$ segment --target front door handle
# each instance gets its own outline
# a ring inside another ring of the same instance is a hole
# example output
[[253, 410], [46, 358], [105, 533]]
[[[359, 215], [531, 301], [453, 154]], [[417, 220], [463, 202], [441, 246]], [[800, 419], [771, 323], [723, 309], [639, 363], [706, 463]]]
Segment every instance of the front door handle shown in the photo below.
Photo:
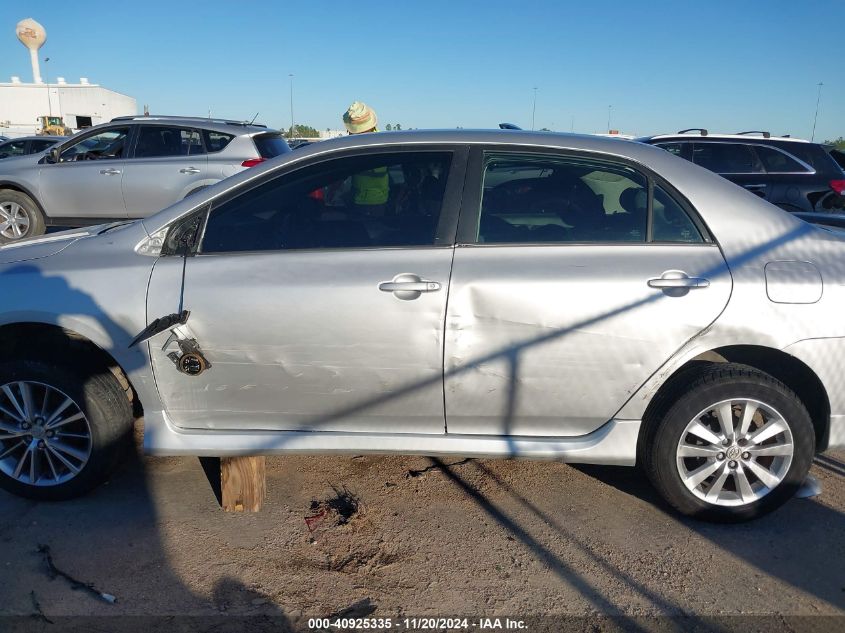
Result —
[[380, 282], [378, 285], [379, 290], [385, 292], [392, 292], [398, 299], [405, 300], [410, 300], [418, 298], [424, 292], [435, 292], [441, 290], [441, 283], [423, 279], [417, 275], [408, 273], [396, 275], [391, 281]]
[[103, 175], [117, 175], [121, 174], [121, 170], [110, 168], [108, 169], [102, 169], [99, 173]]
[[187, 174], [195, 174], [200, 173], [201, 170], [197, 168], [193, 167], [187, 167], [189, 168], [185, 168], [179, 169], [180, 173]]
[[658, 278], [653, 278], [648, 280], [647, 285], [652, 288], [663, 289], [682, 289], [687, 290], [692, 289], [707, 288], [710, 284], [708, 279], [688, 276], [685, 272], [677, 270], [670, 270], [665, 272]]

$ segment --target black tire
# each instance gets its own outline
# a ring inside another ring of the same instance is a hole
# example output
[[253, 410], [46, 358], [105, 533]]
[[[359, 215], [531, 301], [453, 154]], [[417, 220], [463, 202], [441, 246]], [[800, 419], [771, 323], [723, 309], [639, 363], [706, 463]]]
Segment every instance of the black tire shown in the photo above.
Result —
[[28, 228], [18, 237], [0, 235], [0, 244], [14, 242], [22, 239], [44, 234], [46, 230], [45, 219], [38, 206], [29, 196], [20, 192], [9, 189], [0, 189], [0, 209], [4, 204], [11, 203], [19, 205], [26, 215], [28, 222]]
[[[66, 481], [51, 485], [37, 486], [17, 479], [0, 469], [0, 488], [19, 496], [40, 500], [58, 501], [70, 499], [86, 493], [104, 482], [124, 455], [131, 442], [134, 419], [131, 405], [124, 390], [112, 372], [105, 368], [94, 370], [81, 367], [71, 367], [48, 360], [17, 360], [0, 363], [0, 387], [16, 381], [29, 381], [45, 384], [67, 396], [80, 408], [87, 418], [91, 440], [88, 460], [75, 476]], [[0, 419], [9, 424], [11, 420], [0, 411]]]
[[[738, 522], [758, 518], [776, 509], [793, 497], [806, 478], [815, 450], [815, 433], [809, 414], [799, 398], [785, 385], [768, 374], [744, 365], [723, 363], [715, 363], [691, 369], [659, 396], [647, 414], [641, 439], [639, 455], [645, 472], [655, 487], [668, 502], [682, 514], [713, 522]], [[695, 495], [683, 482], [677, 462], [677, 450], [687, 425], [702, 411], [719, 402], [733, 399], [753, 399], [768, 405], [781, 415], [792, 435], [793, 451], [792, 460], [781, 482], [759, 499], [744, 505], [734, 506], [716, 505]]]

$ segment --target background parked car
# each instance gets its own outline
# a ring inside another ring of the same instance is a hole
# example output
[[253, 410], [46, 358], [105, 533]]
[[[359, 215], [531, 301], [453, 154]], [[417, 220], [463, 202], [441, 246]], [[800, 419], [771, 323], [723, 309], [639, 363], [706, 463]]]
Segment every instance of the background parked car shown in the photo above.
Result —
[[0, 159], [39, 153], [45, 150], [59, 142], [67, 140], [68, 137], [62, 136], [40, 135], [42, 136], [31, 136], [21, 137], [0, 142]]
[[58, 225], [71, 226], [147, 216], [195, 192], [242, 170], [289, 151], [281, 134], [262, 125], [235, 121], [185, 117], [127, 116], [86, 130], [54, 148], [47, 155], [10, 158], [0, 161], [0, 241], [12, 241], [44, 233], [46, 226]]
[[745, 132], [731, 135], [710, 133], [705, 129], [688, 129], [673, 135], [663, 135], [644, 137], [637, 140], [659, 147], [717, 173], [787, 211], [836, 211], [845, 207], [845, 174], [830, 152], [831, 148], [823, 145], [789, 137], [773, 137], [767, 132]]

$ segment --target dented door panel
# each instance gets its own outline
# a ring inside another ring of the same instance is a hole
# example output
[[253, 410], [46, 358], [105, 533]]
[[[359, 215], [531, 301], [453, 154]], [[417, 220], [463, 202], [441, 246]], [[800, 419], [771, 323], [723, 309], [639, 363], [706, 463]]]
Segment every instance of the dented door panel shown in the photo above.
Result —
[[[609, 421], [641, 384], [686, 342], [714, 321], [728, 302], [732, 280], [716, 245], [636, 245], [469, 246], [456, 248], [446, 323], [445, 382], [448, 433], [553, 436], [575, 436], [589, 433]], [[649, 282], [674, 269], [710, 281], [707, 287], [687, 289], [649, 287]]]
[[[179, 350], [175, 341], [162, 350], [171, 332], [160, 333], [149, 340], [157, 386], [170, 419], [179, 427], [192, 429], [289, 430], [440, 433], [445, 431], [442, 377], [442, 337], [452, 253], [451, 247], [252, 253], [198, 256], [187, 259], [183, 308], [192, 311], [186, 324], [175, 329], [181, 339], [195, 339], [212, 366], [197, 376], [181, 374], [167, 354]], [[157, 261], [149, 290], [148, 318], [177, 311], [182, 258], [172, 257]], [[379, 285], [403, 274], [414, 275], [439, 286], [423, 292], [379, 290]]]

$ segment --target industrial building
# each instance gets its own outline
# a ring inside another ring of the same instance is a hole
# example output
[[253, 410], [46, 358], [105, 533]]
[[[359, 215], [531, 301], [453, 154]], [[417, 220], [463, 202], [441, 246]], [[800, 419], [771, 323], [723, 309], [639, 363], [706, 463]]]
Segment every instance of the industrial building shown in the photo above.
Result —
[[86, 78], [80, 78], [78, 83], [69, 83], [62, 77], [58, 77], [56, 83], [45, 83], [41, 77], [38, 52], [46, 39], [46, 30], [31, 18], [18, 23], [16, 31], [19, 39], [30, 52], [33, 77], [33, 83], [24, 83], [19, 76], [13, 76], [9, 83], [0, 83], [0, 135], [12, 137], [35, 134], [42, 131], [40, 117], [63, 117], [65, 126], [75, 131], [110, 120], [117, 116], [137, 114], [137, 104], [134, 98], [92, 83]]

